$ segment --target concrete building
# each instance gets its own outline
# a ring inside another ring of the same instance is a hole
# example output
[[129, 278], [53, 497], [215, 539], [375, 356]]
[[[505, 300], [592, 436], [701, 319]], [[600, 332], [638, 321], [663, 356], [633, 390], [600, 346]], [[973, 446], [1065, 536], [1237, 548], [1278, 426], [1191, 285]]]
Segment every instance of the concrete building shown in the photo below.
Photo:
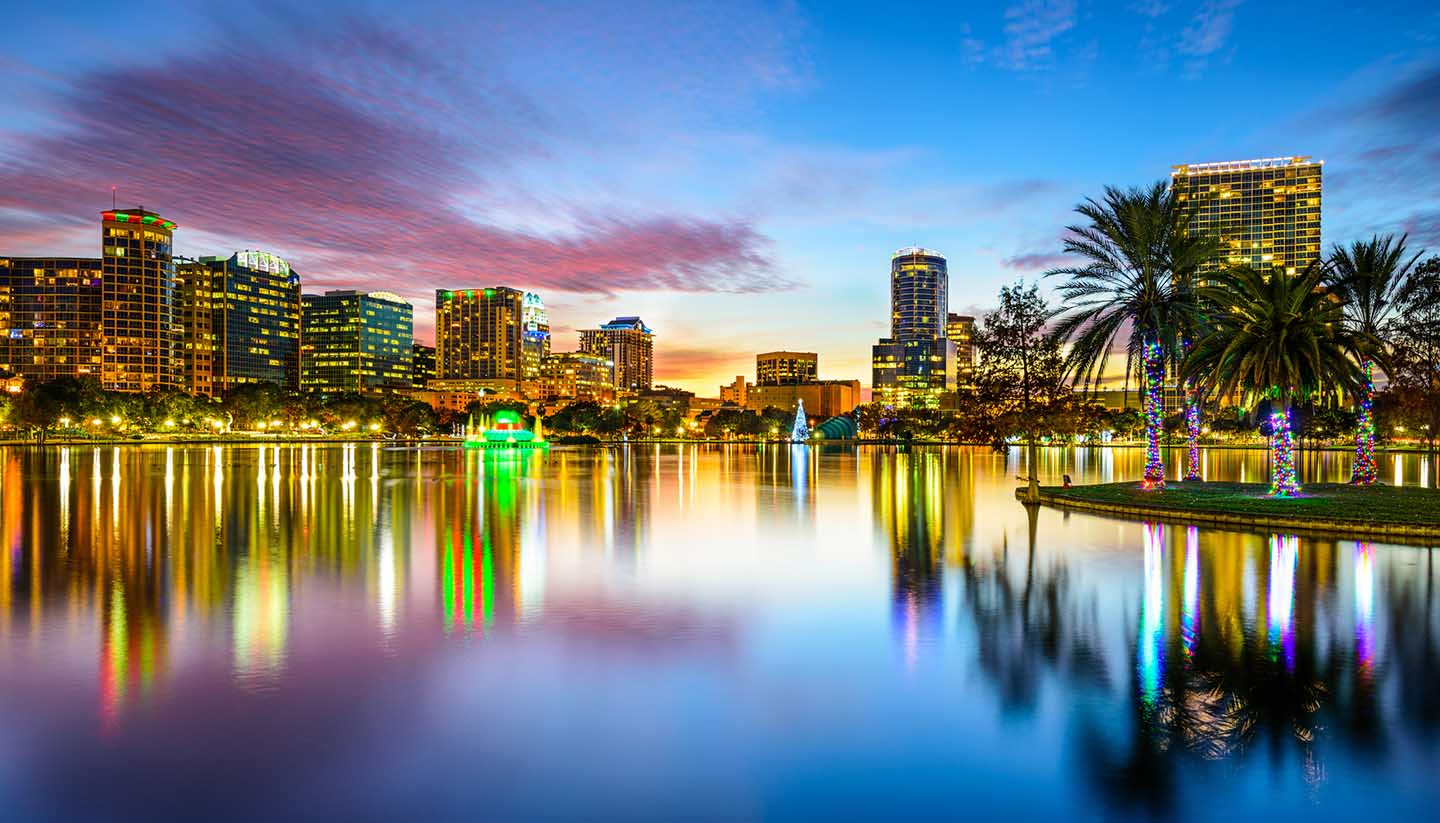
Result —
[[181, 387], [180, 328], [177, 318], [177, 282], [172, 250], [174, 223], [153, 212], [137, 209], [107, 211], [102, 214], [102, 268], [101, 287], [103, 347], [100, 379], [106, 389], [134, 392]]
[[580, 351], [606, 358], [614, 364], [614, 380], [617, 391], [635, 393], [650, 389], [653, 384], [653, 332], [636, 315], [616, 318], [598, 328], [580, 331]]
[[851, 412], [860, 403], [861, 395], [860, 380], [825, 380], [805, 383], [770, 386], [754, 386], [749, 390], [745, 407], [756, 410], [772, 407], [793, 411], [797, 403], [803, 401], [808, 416], [824, 418]]
[[772, 386], [805, 383], [815, 381], [818, 377], [818, 354], [810, 352], [775, 351], [756, 355], [756, 386]]
[[974, 380], [974, 372], [977, 361], [977, 352], [974, 342], [976, 319], [971, 316], [949, 313], [946, 326], [946, 336], [955, 346], [955, 363], [956, 385], [961, 387], [973, 385]]
[[719, 397], [722, 404], [727, 403], [742, 407], [746, 407], [748, 392], [750, 386], [743, 375], [737, 375], [731, 384], [720, 386]]
[[525, 292], [508, 287], [483, 288], [455, 290], [437, 290], [435, 299], [436, 335], [436, 379], [461, 379], [522, 380], [524, 372], [524, 314]]
[[539, 396], [547, 400], [570, 400], [609, 403], [615, 400], [613, 363], [604, 357], [582, 352], [561, 352], [550, 354], [542, 361]]

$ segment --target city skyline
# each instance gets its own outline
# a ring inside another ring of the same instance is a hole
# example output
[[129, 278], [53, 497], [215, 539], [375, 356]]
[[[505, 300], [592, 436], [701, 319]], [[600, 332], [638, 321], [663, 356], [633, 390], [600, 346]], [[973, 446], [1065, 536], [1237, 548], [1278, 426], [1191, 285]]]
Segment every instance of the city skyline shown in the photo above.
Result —
[[[950, 312], [982, 316], [1000, 285], [1055, 264], [1071, 207], [1105, 183], [1142, 184], [1167, 178], [1174, 165], [1303, 154], [1327, 161], [1323, 247], [1376, 231], [1411, 230], [1416, 246], [1440, 245], [1436, 139], [1425, 130], [1437, 106], [1437, 15], [1396, 8], [1303, 15], [1232, 2], [1101, 5], [1059, 2], [941, 13], [901, 6], [879, 21], [852, 10], [822, 18], [813, 7], [749, 5], [714, 9], [642, 5], [622, 24], [587, 6], [463, 15], [439, 5], [393, 20], [365, 3], [344, 8], [342, 35], [313, 39], [338, 10], [231, 17], [184, 9], [152, 22], [158, 50], [140, 59], [117, 35], [137, 24], [105, 5], [24, 10], [2, 37], [17, 92], [0, 174], [0, 223], [6, 255], [89, 259], [94, 253], [93, 214], [112, 203], [141, 204], [177, 222], [176, 256], [265, 248], [304, 271], [307, 290], [395, 291], [414, 306], [417, 339], [433, 342], [432, 291], [450, 284], [498, 283], [544, 295], [560, 350], [571, 348], [580, 329], [606, 317], [639, 316], [659, 331], [654, 380], [709, 396], [764, 351], [797, 347], [820, 353], [831, 376], [870, 379], [870, 346], [888, 327], [886, 255], [910, 244], [939, 249], [950, 260]], [[1262, 46], [1280, 19], [1298, 42], [1345, 39], [1350, 48], [1293, 61]], [[923, 24], [946, 34], [906, 61], [884, 48], [883, 32]], [[1235, 104], [1235, 90], [1254, 86], [1282, 93], [1286, 105], [1258, 111]], [[203, 44], [243, 30], [248, 55], [227, 57]], [[52, 55], [45, 32], [67, 31], [75, 47]]]

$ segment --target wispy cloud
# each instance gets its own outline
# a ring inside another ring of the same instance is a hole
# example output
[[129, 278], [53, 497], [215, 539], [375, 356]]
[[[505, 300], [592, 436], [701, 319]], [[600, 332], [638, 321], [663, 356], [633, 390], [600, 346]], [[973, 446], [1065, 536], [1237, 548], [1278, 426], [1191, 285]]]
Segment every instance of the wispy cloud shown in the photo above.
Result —
[[1000, 263], [1007, 269], [1023, 272], [1041, 272], [1075, 262], [1062, 253], [1044, 252], [1028, 252], [1005, 258]]
[[1075, 0], [1024, 0], [1007, 8], [1004, 15], [1006, 21], [1004, 27], [1005, 40], [999, 54], [1000, 62], [1007, 67], [1019, 70], [1028, 70], [1050, 63], [1054, 56], [1053, 41], [1075, 27], [1077, 20]]
[[1233, 30], [1236, 11], [1241, 4], [1241, 0], [1206, 0], [1182, 31], [1175, 49], [1190, 58], [1186, 64], [1186, 73], [1192, 76], [1202, 73], [1211, 58], [1226, 47]]
[[767, 291], [790, 285], [772, 269], [768, 239], [744, 215], [695, 215], [661, 208], [580, 202], [563, 203], [550, 226], [526, 229], [489, 213], [486, 194], [511, 178], [517, 168], [553, 161], [553, 139], [574, 124], [516, 84], [480, 56], [435, 48], [428, 35], [362, 21], [336, 21], [313, 48], [204, 49], [154, 61], [75, 76], [51, 102], [52, 122], [44, 132], [12, 135], [0, 166], [0, 224], [31, 229], [37, 216], [88, 225], [117, 184], [126, 204], [142, 203], [180, 222], [177, 247], [191, 255], [218, 250], [188, 245], [187, 237], [219, 238], [281, 250], [312, 282], [364, 286], [512, 281], [542, 289], [603, 293], [633, 289], [688, 291]]

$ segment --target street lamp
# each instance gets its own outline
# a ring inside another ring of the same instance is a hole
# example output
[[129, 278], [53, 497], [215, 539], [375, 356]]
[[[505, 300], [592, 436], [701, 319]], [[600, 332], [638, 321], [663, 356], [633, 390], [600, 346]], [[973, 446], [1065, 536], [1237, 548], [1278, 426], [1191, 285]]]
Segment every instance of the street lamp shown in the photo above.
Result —
[[163, 425], [167, 428], [174, 428], [176, 425], [176, 421], [173, 419], [166, 419]]
[[375, 432], [379, 431], [380, 427], [379, 423], [373, 423], [368, 426], [370, 431]]
[[110, 421], [112, 425], [117, 425], [121, 422], [121, 418], [117, 415], [111, 415]]
[[71, 420], [69, 417], [61, 417], [58, 422], [62, 428], [67, 428], [70, 426]]
[[103, 421], [99, 418], [95, 418], [91, 420], [91, 424], [97, 427], [103, 424]]

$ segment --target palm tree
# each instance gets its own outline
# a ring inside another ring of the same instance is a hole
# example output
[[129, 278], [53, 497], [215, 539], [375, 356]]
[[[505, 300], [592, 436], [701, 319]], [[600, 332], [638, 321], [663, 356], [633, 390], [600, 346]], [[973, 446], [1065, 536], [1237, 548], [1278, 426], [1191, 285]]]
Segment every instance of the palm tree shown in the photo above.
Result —
[[1374, 451], [1375, 428], [1372, 413], [1373, 393], [1373, 369], [1377, 360], [1387, 373], [1385, 333], [1394, 317], [1414, 265], [1423, 252], [1418, 252], [1406, 259], [1406, 236], [1374, 236], [1368, 241], [1356, 241], [1348, 248], [1337, 245], [1332, 248], [1326, 280], [1327, 286], [1344, 304], [1346, 321], [1360, 349], [1364, 374], [1356, 426], [1356, 455], [1352, 470], [1351, 483], [1366, 485], [1376, 483], [1378, 474]]
[[1147, 433], [1147, 460], [1143, 482], [1148, 489], [1164, 487], [1164, 469], [1159, 444], [1163, 418], [1162, 394], [1167, 361], [1179, 361], [1187, 330], [1195, 328], [1199, 321], [1194, 274], [1216, 247], [1215, 241], [1188, 232], [1190, 212], [1163, 180], [1147, 188], [1119, 189], [1107, 186], [1102, 200], [1088, 199], [1075, 209], [1089, 224], [1068, 226], [1063, 250], [1083, 260], [1083, 265], [1053, 269], [1045, 275], [1068, 278], [1058, 290], [1067, 309], [1054, 328], [1057, 336], [1072, 342], [1066, 365], [1074, 383], [1088, 389], [1099, 381], [1108, 358], [1118, 342], [1124, 342], [1126, 376], [1139, 371]]
[[1266, 397], [1272, 400], [1272, 495], [1292, 497], [1300, 490], [1293, 463], [1293, 438], [1290, 419], [1292, 401], [1352, 390], [1360, 384], [1361, 374], [1353, 356], [1357, 345], [1344, 322], [1344, 307], [1322, 287], [1325, 271], [1317, 262], [1293, 277], [1278, 269], [1270, 273], [1240, 265], [1217, 273], [1199, 292], [1208, 314], [1207, 332], [1191, 349], [1184, 362], [1182, 374], [1223, 395], [1242, 389], [1248, 400]]

